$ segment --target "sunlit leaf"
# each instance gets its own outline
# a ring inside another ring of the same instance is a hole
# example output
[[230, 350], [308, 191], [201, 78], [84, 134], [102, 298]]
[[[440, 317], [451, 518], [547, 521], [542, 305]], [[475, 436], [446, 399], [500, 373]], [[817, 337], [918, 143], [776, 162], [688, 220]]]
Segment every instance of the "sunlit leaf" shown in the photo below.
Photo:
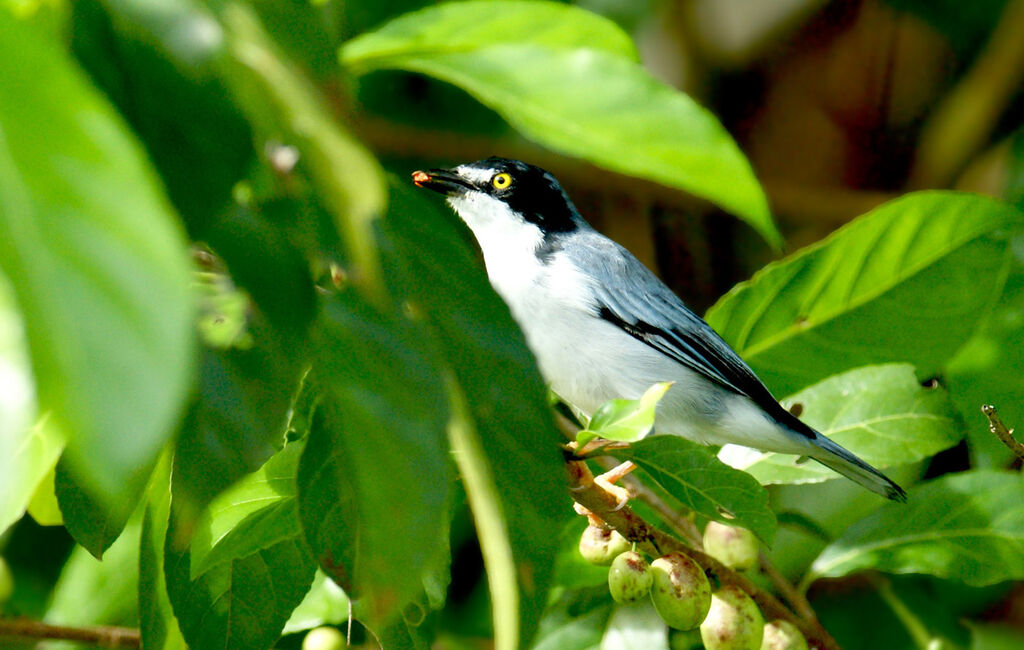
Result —
[[910, 194], [888, 203], [846, 225], [822, 241], [768, 266], [721, 299], [707, 314], [707, 321], [736, 349], [776, 394], [789, 394], [823, 378], [854, 367], [887, 362], [909, 362], [925, 375], [936, 372], [971, 335], [1002, 287], [1006, 273], [1011, 232], [1024, 226], [1024, 214], [1003, 203], [978, 195], [931, 191]]
[[142, 151], [116, 113], [59, 48], [38, 38], [6, 12], [0, 12], [0, 76], [5, 80], [0, 86], [0, 263], [12, 283], [24, 319], [41, 409], [49, 411], [58, 429], [68, 435], [66, 457], [83, 488], [105, 505], [127, 491], [139, 491], [147, 478], [144, 473], [174, 429], [189, 387], [193, 338], [188, 264], [183, 234]]
[[[582, 38], [576, 27], [581, 20], [578, 10], [554, 9], [547, 3], [492, 2], [470, 4], [471, 9], [488, 13], [467, 36], [453, 39], [460, 47], [450, 46], [452, 32], [463, 32], [465, 17], [459, 4], [431, 8], [353, 40], [342, 49], [341, 60], [359, 73], [377, 69], [400, 69], [426, 74], [460, 87], [499, 114], [530, 139], [561, 153], [583, 158], [612, 171], [648, 179], [704, 197], [739, 215], [776, 247], [782, 240], [772, 221], [767, 202], [746, 158], [716, 118], [686, 95], [654, 79], [632, 57], [623, 55], [622, 46], [608, 47], [609, 39]], [[587, 30], [614, 30], [611, 26], [596, 28], [601, 18], [586, 16]]]
[[988, 585], [1007, 580], [1024, 578], [1024, 477], [1017, 473], [976, 470], [939, 478], [909, 490], [907, 504], [890, 503], [849, 528], [842, 536], [826, 548], [814, 562], [805, 584], [819, 577], [838, 577], [857, 571], [870, 569], [894, 573], [923, 573], [976, 586]]
[[612, 440], [631, 442], [640, 439], [649, 433], [654, 426], [656, 406], [671, 386], [673, 382], [658, 382], [651, 386], [639, 400], [615, 399], [608, 401], [595, 412], [586, 429], [579, 432], [577, 442], [582, 444], [596, 437]]
[[[924, 387], [915, 376], [913, 367], [905, 364], [891, 364], [859, 368], [828, 378], [784, 400], [783, 406], [801, 404], [801, 419], [875, 467], [881, 468], [919, 461], [957, 443], [963, 435], [962, 426], [945, 390], [940, 387]], [[814, 461], [796, 463], [797, 458], [791, 455], [759, 452], [727, 444], [718, 456], [729, 464], [749, 473], [763, 483], [802, 483], [820, 481], [840, 476]]]
[[312, 584], [308, 592], [300, 604], [296, 607], [284, 628], [283, 633], [288, 634], [311, 629], [324, 625], [337, 625], [346, 621], [348, 617], [349, 601], [343, 590], [320, 570], [317, 571]]
[[586, 47], [605, 51], [626, 58], [637, 59], [636, 49], [629, 36], [613, 22], [597, 14], [567, 4], [517, 0], [472, 0], [467, 2], [445, 3], [400, 16], [374, 31], [362, 35], [347, 43], [341, 53], [343, 63], [358, 69], [389, 68], [388, 58], [423, 57], [465, 52], [502, 44], [528, 44], [558, 48]]

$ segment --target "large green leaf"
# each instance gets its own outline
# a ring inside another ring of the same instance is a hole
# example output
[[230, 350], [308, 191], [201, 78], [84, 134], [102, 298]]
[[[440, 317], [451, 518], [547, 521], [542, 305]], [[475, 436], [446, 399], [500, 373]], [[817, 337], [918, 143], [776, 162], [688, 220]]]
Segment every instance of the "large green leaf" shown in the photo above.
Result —
[[[903, 363], [859, 368], [828, 378], [782, 401], [784, 405], [801, 404], [801, 419], [875, 467], [886, 467], [919, 461], [955, 444], [963, 435], [962, 426], [945, 390], [938, 387], [923, 387], [915, 376], [912, 366]], [[751, 474], [764, 484], [816, 482], [839, 476], [816, 462], [798, 462], [794, 456], [759, 452], [727, 444], [718, 455], [726, 462]]]
[[823, 378], [857, 366], [894, 361], [913, 363], [923, 374], [937, 371], [971, 335], [1003, 285], [1009, 253], [1009, 232], [1024, 225], [1024, 214], [1003, 203], [977, 195], [931, 191], [911, 194], [884, 205], [846, 225], [826, 239], [758, 272], [750, 281], [737, 286], [708, 312], [707, 321], [731, 344], [776, 394], [789, 394]]
[[[767, 202], [746, 158], [717, 119], [688, 96], [652, 78], [628, 53], [616, 28], [599, 24], [603, 20], [575, 9], [553, 8], [550, 3], [498, 2], [441, 5], [396, 21], [350, 42], [342, 49], [341, 60], [357, 73], [378, 69], [400, 69], [427, 74], [460, 87], [505, 118], [510, 124], [540, 144], [624, 174], [642, 177], [707, 198], [745, 219], [776, 247], [782, 241], [771, 219]], [[465, 6], [476, 20], [474, 28], [465, 30]], [[615, 38], [594, 38], [598, 33], [616, 34]]]
[[434, 202], [420, 199], [416, 190], [402, 188], [392, 193], [392, 209], [383, 223], [385, 269], [391, 272], [395, 289], [415, 311], [427, 313], [459, 387], [453, 398], [460, 415], [453, 419], [449, 436], [464, 453], [457, 454], [484, 554], [491, 593], [497, 648], [527, 647], [546, 603], [559, 544], [557, 534], [573, 514], [565, 488], [565, 469], [542, 380], [523, 338], [508, 310], [490, 286], [460, 221], [446, 209], [442, 213]]
[[768, 492], [750, 475], [728, 466], [718, 459], [710, 448], [673, 435], [657, 435], [632, 443], [627, 448], [602, 450], [598, 453], [606, 453], [622, 461], [632, 461], [685, 507], [710, 519], [750, 529], [767, 544], [771, 545], [776, 529], [776, 519], [768, 504]]
[[352, 39], [342, 50], [343, 61], [358, 71], [401, 66], [402, 61], [411, 57], [428, 57], [454, 53], [463, 53], [504, 44], [527, 44], [557, 48], [583, 47], [602, 50], [618, 56], [636, 60], [636, 49], [628, 35], [613, 22], [599, 15], [570, 5], [532, 0], [472, 0], [467, 2], [450, 2], [402, 15], [376, 30]]
[[150, 466], [177, 423], [189, 385], [193, 339], [187, 257], [182, 232], [141, 150], [117, 115], [55, 44], [41, 41], [5, 12], [0, 12], [0, 76], [5, 80], [0, 86], [0, 262], [15, 290], [24, 317], [41, 409], [48, 410], [59, 429], [68, 435], [66, 455], [80, 483], [103, 504], [145, 484], [144, 468]]
[[820, 577], [839, 577], [856, 571], [870, 569], [893, 573], [924, 573], [977, 586], [1024, 578], [1024, 477], [1016, 473], [976, 470], [934, 480], [910, 490], [906, 504], [890, 503], [849, 528], [842, 536], [826, 548], [814, 562], [805, 583]]
[[0, 382], [5, 387], [0, 394], [0, 534], [18, 520], [26, 511], [38, 486], [56, 464], [63, 446], [62, 437], [48, 423], [48, 418], [43, 417], [33, 424], [37, 409], [26, 341], [21, 317], [14, 304], [14, 297], [6, 278], [0, 275]]
[[352, 293], [329, 298], [315, 332], [317, 353], [314, 373], [326, 396], [315, 414], [298, 473], [298, 505], [306, 536], [324, 570], [351, 596], [369, 624], [386, 627], [422, 590], [422, 580], [447, 542], [450, 470], [445, 431], [448, 418], [442, 375], [424, 331], [408, 320], [378, 312]]

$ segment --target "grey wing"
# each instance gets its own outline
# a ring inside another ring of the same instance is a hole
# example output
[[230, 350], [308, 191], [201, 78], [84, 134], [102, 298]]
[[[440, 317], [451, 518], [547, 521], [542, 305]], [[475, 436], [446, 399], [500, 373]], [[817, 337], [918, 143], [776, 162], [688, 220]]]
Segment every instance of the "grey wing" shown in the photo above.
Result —
[[789, 414], [776, 400], [748, 366], [722, 338], [694, 313], [666, 286], [627, 251], [608, 239], [604, 241], [616, 248], [615, 252], [605, 249], [601, 255], [594, 255], [588, 260], [587, 271], [594, 276], [596, 306], [599, 316], [621, 328], [632, 336], [713, 382], [731, 391], [748, 397], [771, 415], [805, 435], [813, 435], [812, 431]]

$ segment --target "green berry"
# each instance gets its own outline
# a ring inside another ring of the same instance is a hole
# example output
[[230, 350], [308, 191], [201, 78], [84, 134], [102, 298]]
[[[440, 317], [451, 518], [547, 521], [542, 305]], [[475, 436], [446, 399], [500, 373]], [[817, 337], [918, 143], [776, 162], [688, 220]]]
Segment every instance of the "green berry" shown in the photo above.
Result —
[[669, 629], [669, 650], [705, 650], [700, 636], [699, 629], [684, 631], [673, 629]]
[[615, 557], [631, 548], [631, 543], [616, 531], [591, 525], [584, 530], [579, 543], [579, 551], [583, 558], [589, 563], [601, 566], [607, 566], [611, 564]]
[[10, 598], [14, 590], [14, 581], [13, 576], [4, 558], [0, 556], [0, 606], [4, 605]]
[[628, 551], [618, 555], [613, 561], [608, 576], [609, 590], [613, 599], [620, 604], [625, 604], [638, 602], [648, 594], [652, 586], [653, 578], [649, 565], [642, 555], [633, 551]]
[[656, 610], [662, 619], [669, 627], [679, 630], [689, 630], [695, 628], [703, 621], [709, 610], [711, 601], [711, 590], [709, 582], [703, 570], [690, 558], [683, 553], [673, 552], [655, 560], [651, 565], [653, 584], [651, 591], [651, 598]]
[[712, 521], [705, 528], [703, 543], [705, 551], [710, 555], [732, 569], [743, 571], [753, 568], [757, 564], [759, 551], [758, 541], [752, 532], [746, 529], [727, 525]]
[[763, 634], [764, 620], [756, 604], [743, 590], [733, 585], [725, 585], [712, 595], [711, 607], [706, 618], [700, 627], [702, 639], [707, 650], [760, 650]]
[[307, 633], [302, 644], [302, 650], [343, 650], [346, 646], [345, 638], [337, 628], [323, 626], [316, 628]]
[[799, 629], [789, 621], [778, 619], [765, 624], [763, 632], [763, 638], [760, 650], [809, 650], [808, 644]]

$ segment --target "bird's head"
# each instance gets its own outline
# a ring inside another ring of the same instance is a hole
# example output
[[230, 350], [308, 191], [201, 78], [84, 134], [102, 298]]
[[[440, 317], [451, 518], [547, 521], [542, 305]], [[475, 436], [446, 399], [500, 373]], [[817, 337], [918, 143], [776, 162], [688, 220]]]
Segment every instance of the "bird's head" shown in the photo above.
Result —
[[583, 221], [556, 179], [543, 169], [516, 160], [492, 157], [479, 161], [460, 165], [450, 169], [435, 169], [413, 172], [412, 179], [417, 186], [433, 190], [446, 195], [451, 206], [479, 237], [486, 231], [510, 229], [533, 226], [544, 236], [575, 230]]

